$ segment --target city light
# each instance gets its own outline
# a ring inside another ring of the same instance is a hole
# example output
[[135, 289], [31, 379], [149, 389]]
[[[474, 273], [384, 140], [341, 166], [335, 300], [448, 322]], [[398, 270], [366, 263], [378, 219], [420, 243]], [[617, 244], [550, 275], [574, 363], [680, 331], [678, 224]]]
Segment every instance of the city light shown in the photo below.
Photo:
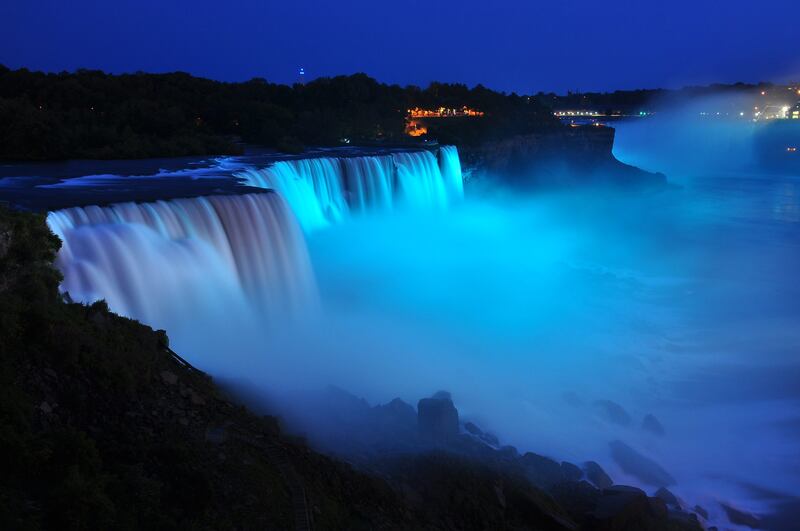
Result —
[[473, 117], [480, 117], [484, 116], [484, 112], [472, 109], [464, 105], [461, 109], [440, 107], [440, 108], [434, 110], [424, 109], [417, 107], [408, 110], [408, 114], [410, 118], [435, 118], [458, 117], [466, 116]]

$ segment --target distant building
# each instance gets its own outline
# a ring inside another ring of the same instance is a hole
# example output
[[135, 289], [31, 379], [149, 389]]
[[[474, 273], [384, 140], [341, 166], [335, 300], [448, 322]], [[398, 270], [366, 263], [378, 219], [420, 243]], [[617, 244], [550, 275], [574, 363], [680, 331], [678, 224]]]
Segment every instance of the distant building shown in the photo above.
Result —
[[405, 134], [414, 137], [425, 136], [428, 132], [428, 125], [425, 120], [437, 119], [460, 118], [467, 118], [484, 117], [484, 112], [464, 106], [460, 108], [452, 108], [440, 107], [436, 109], [425, 109], [417, 107], [407, 110]]
[[800, 119], [800, 101], [799, 101], [793, 106], [788, 109], [786, 114], [786, 118], [791, 119]]
[[483, 112], [478, 110], [472, 109], [464, 105], [462, 108], [450, 108], [440, 107], [437, 109], [424, 109], [417, 107], [408, 110], [408, 118], [439, 118], [462, 117], [480, 117], [485, 116]]

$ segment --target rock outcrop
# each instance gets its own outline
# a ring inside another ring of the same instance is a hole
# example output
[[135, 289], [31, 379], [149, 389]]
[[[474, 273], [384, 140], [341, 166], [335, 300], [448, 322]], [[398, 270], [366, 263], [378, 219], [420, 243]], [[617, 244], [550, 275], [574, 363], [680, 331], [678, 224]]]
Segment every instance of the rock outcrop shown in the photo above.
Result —
[[427, 439], [438, 441], [444, 441], [458, 435], [459, 431], [459, 421], [458, 412], [453, 403], [449, 393], [440, 391], [430, 398], [424, 398], [419, 401], [417, 409], [419, 431], [421, 436]]
[[635, 477], [643, 483], [657, 487], [666, 487], [676, 484], [675, 479], [662, 467], [652, 459], [643, 455], [628, 445], [621, 441], [612, 441], [610, 445], [612, 457], [626, 473]]
[[581, 126], [577, 127], [560, 127], [526, 135], [519, 135], [484, 143], [478, 146], [459, 148], [462, 156], [462, 164], [470, 175], [499, 180], [506, 184], [521, 188], [549, 186], [615, 185], [629, 187], [663, 185], [666, 181], [665, 175], [650, 173], [616, 160], [612, 152], [615, 132], [613, 128], [602, 126]]

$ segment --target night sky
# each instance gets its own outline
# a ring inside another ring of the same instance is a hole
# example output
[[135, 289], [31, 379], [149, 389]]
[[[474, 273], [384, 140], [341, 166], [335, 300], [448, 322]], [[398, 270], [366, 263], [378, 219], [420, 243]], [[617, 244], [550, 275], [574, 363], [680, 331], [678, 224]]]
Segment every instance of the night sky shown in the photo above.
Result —
[[305, 67], [307, 78], [363, 72], [386, 82], [424, 85], [433, 80], [485, 85], [495, 89], [522, 92], [664, 87], [720, 82], [800, 79], [800, 1], [685, 0], [673, 1], [477, 0], [411, 1], [362, 0], [326, 1], [300, 0], [114, 0], [3, 0], [0, 9], [0, 62], [8, 67], [55, 71], [89, 68], [117, 72], [179, 70], [206, 77], [233, 81], [259, 77], [278, 82], [295, 82], [299, 66]]

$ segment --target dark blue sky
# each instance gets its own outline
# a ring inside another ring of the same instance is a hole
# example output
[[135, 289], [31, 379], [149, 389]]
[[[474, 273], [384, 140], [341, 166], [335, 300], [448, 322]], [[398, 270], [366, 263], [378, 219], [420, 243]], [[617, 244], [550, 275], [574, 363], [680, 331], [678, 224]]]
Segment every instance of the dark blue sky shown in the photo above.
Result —
[[737, 0], [615, 1], [403, 0], [280, 1], [274, 0], [96, 0], [3, 0], [0, 9], [0, 62], [8, 66], [57, 71], [86, 67], [121, 72], [140, 70], [154, 72], [181, 70], [216, 79], [242, 80], [257, 76], [280, 82], [294, 82], [298, 66], [304, 66], [308, 77], [364, 72], [386, 82], [425, 84], [432, 80], [482, 83], [495, 89], [524, 92], [675, 86], [692, 83], [800, 79], [800, 0], [746, 1]]

